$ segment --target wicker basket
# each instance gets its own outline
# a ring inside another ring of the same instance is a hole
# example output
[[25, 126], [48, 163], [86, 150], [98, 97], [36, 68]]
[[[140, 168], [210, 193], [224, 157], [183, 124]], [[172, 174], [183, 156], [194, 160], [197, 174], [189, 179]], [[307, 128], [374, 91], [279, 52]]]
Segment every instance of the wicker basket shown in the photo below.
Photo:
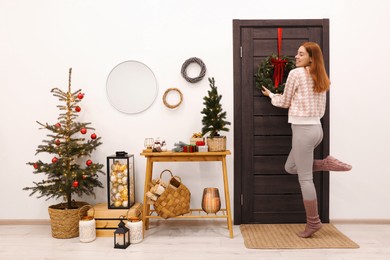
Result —
[[220, 137], [215, 137], [213, 138], [207, 137], [207, 140], [208, 150], [211, 152], [225, 151], [226, 149], [226, 136], [218, 136]]
[[79, 224], [80, 216], [87, 216], [88, 207], [80, 208], [89, 204], [85, 202], [72, 202], [75, 208], [71, 209], [66, 209], [67, 203], [62, 203], [50, 206], [49, 206], [48, 210], [49, 212], [51, 225], [52, 237], [65, 239], [66, 238], [73, 238], [79, 236]]
[[187, 187], [183, 184], [178, 176], [173, 176], [170, 170], [163, 170], [160, 175], [160, 180], [163, 173], [168, 171], [171, 175], [171, 178], [169, 184], [165, 190], [158, 198], [154, 204], [154, 207], [159, 216], [166, 219], [172, 217], [174, 217], [185, 214], [190, 212], [190, 200], [191, 194]]

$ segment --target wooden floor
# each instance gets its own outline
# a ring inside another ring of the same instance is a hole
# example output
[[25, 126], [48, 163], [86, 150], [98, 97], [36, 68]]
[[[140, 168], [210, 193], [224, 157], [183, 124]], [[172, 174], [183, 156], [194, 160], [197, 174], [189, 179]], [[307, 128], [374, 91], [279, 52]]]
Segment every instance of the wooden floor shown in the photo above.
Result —
[[147, 232], [144, 241], [139, 244], [133, 244], [125, 250], [113, 248], [113, 238], [99, 237], [94, 241], [89, 243], [81, 243], [78, 238], [66, 239], [52, 239], [49, 225], [0, 225], [0, 260], [33, 259], [70, 259], [74, 260], [79, 259], [131, 259], [140, 260], [144, 259], [157, 260], [163, 260], [211, 259], [215, 260], [244, 259], [268, 260], [272, 259], [305, 260], [347, 260], [351, 259], [372, 260], [390, 260], [390, 224], [381, 225], [375, 224], [334, 224], [337, 228], [355, 242], [360, 245], [360, 249], [347, 249], [269, 250], [247, 249], [244, 245], [238, 226], [234, 226], [234, 238], [230, 240], [226, 222], [215, 220], [192, 220], [188, 221], [172, 220], [156, 220], [151, 222], [151, 228]]

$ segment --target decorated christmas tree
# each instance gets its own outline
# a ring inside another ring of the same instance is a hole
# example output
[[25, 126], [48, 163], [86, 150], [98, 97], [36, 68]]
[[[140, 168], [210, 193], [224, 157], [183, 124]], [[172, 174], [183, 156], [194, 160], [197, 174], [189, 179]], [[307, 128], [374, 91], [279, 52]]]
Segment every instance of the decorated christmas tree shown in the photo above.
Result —
[[208, 78], [211, 89], [208, 91], [208, 95], [203, 98], [204, 102], [203, 103], [205, 106], [201, 112], [201, 114], [204, 114], [202, 121], [203, 126], [202, 131], [203, 137], [206, 133], [210, 133], [210, 137], [214, 139], [214, 136], [219, 136], [219, 131], [229, 131], [228, 125], [232, 124], [226, 120], [226, 112], [222, 110], [222, 106], [220, 102], [223, 96], [218, 94], [217, 86], [215, 86], [215, 82], [214, 78]]
[[102, 184], [98, 179], [98, 172], [105, 174], [101, 170], [104, 165], [94, 162], [90, 159], [92, 152], [101, 144], [101, 137], [99, 137], [93, 132], [94, 128], [90, 127], [90, 123], [77, 122], [78, 115], [81, 111], [79, 104], [84, 97], [81, 89], [71, 93], [71, 76], [72, 70], [70, 67], [69, 72], [68, 92], [65, 92], [57, 88], [52, 89], [53, 96], [57, 97], [61, 104], [57, 106], [60, 111], [57, 121], [53, 124], [44, 124], [37, 121], [41, 128], [50, 132], [47, 136], [47, 140], [43, 140], [43, 144], [39, 145], [36, 151], [36, 155], [42, 153], [47, 153], [52, 155], [51, 161], [47, 162], [39, 160], [34, 162], [28, 162], [27, 164], [33, 166], [35, 174], [42, 173], [46, 174], [46, 179], [39, 182], [34, 182], [35, 186], [31, 187], [26, 187], [22, 190], [31, 190], [30, 197], [37, 192], [41, 194], [37, 198], [45, 197], [58, 199], [59, 198], [64, 199], [68, 209], [75, 208], [72, 205], [72, 195], [76, 194], [81, 197], [83, 194], [90, 195], [95, 195], [94, 190], [95, 187], [103, 188]]

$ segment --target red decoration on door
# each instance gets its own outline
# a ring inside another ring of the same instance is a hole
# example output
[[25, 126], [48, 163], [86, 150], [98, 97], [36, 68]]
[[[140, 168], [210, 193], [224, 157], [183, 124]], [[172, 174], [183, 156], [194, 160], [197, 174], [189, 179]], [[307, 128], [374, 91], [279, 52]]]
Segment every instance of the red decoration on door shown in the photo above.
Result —
[[278, 40], [277, 45], [278, 57], [275, 59], [271, 59], [271, 61], [274, 66], [274, 70], [273, 79], [275, 88], [278, 88], [279, 85], [282, 81], [287, 60], [280, 58], [281, 56], [282, 36], [282, 28], [278, 28]]

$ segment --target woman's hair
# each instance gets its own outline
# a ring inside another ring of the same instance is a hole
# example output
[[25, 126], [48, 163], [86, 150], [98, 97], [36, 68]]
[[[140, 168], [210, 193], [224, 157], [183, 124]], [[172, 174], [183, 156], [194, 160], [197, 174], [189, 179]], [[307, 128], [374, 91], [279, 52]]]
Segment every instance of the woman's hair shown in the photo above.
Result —
[[329, 78], [325, 69], [325, 68], [322, 51], [318, 44], [313, 42], [306, 42], [301, 45], [306, 49], [308, 53], [310, 58], [311, 58], [310, 69], [310, 73], [314, 82], [314, 91], [317, 92], [321, 92], [329, 90], [330, 82]]

